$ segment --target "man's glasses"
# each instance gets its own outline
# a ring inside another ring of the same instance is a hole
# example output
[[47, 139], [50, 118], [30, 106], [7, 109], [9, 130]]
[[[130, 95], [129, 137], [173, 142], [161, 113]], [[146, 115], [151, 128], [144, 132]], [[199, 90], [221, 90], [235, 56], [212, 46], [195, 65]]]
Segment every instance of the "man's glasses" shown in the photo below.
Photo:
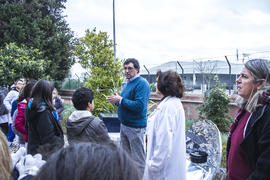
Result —
[[133, 67], [124, 67], [124, 70], [126, 70], [130, 71], [134, 69]]

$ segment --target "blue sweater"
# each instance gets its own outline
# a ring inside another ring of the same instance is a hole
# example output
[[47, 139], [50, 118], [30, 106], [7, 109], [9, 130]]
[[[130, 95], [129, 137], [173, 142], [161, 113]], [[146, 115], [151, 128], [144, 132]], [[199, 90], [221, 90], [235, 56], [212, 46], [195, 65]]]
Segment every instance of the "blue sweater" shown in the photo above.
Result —
[[119, 104], [118, 109], [118, 117], [122, 124], [123, 124], [130, 127], [137, 128], [141, 128], [146, 127], [147, 123], [147, 106], [149, 98], [150, 92], [150, 90], [148, 82], [143, 78], [139, 76], [139, 77], [128, 83], [121, 93], [122, 99], [121, 104]]

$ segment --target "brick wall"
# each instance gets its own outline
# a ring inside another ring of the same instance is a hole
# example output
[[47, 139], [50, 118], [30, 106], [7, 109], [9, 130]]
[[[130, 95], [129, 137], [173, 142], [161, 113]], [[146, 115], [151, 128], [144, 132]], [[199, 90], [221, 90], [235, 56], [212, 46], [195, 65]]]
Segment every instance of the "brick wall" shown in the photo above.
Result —
[[60, 89], [59, 94], [61, 97], [61, 98], [65, 104], [72, 104], [72, 103], [71, 99], [73, 94], [75, 91], [76, 90], [61, 90]]
[[[181, 98], [181, 99], [185, 112], [186, 119], [191, 120], [198, 120], [199, 114], [198, 106], [203, 103], [203, 95], [190, 95], [186, 94], [185, 96]], [[228, 115], [232, 118], [234, 118], [238, 108], [234, 103], [230, 103], [229, 107], [230, 109]], [[153, 93], [151, 93], [150, 100], [159, 103], [160, 99], [160, 98], [157, 94]], [[231, 98], [231, 102], [233, 102], [235, 98]]]

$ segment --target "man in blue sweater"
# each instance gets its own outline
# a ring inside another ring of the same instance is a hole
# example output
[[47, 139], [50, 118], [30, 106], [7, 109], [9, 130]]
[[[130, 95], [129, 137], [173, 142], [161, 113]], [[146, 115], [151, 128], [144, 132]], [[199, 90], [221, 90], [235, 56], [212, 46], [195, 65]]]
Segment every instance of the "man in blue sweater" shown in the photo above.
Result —
[[108, 101], [118, 106], [118, 117], [121, 123], [120, 131], [121, 143], [122, 148], [128, 152], [134, 160], [138, 162], [140, 172], [143, 174], [145, 163], [144, 140], [145, 129], [147, 124], [147, 106], [150, 92], [150, 88], [148, 82], [143, 78], [139, 76], [139, 72], [140, 68], [139, 62], [133, 58], [128, 58], [124, 63], [124, 71], [127, 81], [127, 85], [123, 89], [120, 96], [116, 93], [112, 96], [107, 97], [107, 101]]

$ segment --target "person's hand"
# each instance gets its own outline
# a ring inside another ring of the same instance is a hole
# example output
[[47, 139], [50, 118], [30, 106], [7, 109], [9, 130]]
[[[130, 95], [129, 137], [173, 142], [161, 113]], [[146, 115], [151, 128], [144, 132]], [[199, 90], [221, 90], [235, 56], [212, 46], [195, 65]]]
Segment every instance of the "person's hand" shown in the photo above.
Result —
[[39, 154], [37, 154], [33, 156], [28, 154], [20, 159], [20, 160], [16, 165], [16, 167], [19, 172], [19, 179], [20, 179], [27, 175], [31, 175], [35, 176], [38, 172], [41, 167], [47, 162], [43, 160], [42, 161], [42, 156]]
[[113, 96], [108, 96], [106, 100], [111, 103], [114, 104], [118, 104], [121, 100], [123, 98], [116, 93], [115, 92]]
[[13, 169], [15, 166], [22, 157], [26, 155], [26, 148], [24, 147], [20, 147], [18, 151], [15, 153], [11, 153], [11, 157], [13, 165]]

